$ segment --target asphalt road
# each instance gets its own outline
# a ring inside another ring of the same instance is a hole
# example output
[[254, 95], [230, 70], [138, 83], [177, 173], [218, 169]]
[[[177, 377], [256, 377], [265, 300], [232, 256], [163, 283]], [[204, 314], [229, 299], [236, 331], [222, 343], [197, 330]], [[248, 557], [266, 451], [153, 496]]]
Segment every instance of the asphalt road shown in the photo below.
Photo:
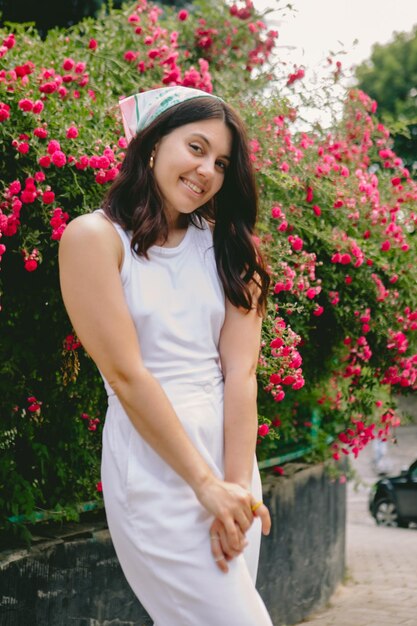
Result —
[[[371, 486], [378, 478], [373, 461], [373, 448], [369, 445], [352, 464], [357, 478], [348, 483], [348, 511], [346, 555], [347, 559], [347, 574], [344, 582], [337, 590], [326, 607], [312, 615], [301, 623], [311, 626], [417, 626], [417, 527], [407, 529], [377, 526], [368, 511], [368, 495]], [[394, 475], [417, 459], [417, 425], [407, 425], [397, 429], [397, 444], [389, 443], [384, 462], [388, 473]]]

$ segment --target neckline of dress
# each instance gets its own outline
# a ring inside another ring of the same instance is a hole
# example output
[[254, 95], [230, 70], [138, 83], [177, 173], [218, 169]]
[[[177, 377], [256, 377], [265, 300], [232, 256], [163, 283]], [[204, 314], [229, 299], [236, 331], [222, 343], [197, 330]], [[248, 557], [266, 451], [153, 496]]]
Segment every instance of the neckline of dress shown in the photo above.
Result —
[[148, 252], [154, 253], [166, 256], [170, 256], [174, 255], [183, 250], [183, 249], [187, 244], [190, 237], [193, 226], [194, 225], [190, 222], [184, 235], [179, 244], [173, 247], [169, 247], [159, 246], [155, 244], [149, 248]]

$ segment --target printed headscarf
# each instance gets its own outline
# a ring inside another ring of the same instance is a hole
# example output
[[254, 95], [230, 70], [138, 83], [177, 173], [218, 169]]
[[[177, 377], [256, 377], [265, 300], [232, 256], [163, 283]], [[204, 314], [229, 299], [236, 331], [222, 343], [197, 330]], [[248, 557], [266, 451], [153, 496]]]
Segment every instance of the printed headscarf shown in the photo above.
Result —
[[219, 97], [200, 90], [181, 86], [173, 86], [171, 87], [159, 88], [136, 94], [123, 99], [119, 102], [126, 138], [128, 142], [140, 131], [148, 126], [165, 111], [174, 106], [187, 100], [204, 97], [211, 97], [221, 101]]

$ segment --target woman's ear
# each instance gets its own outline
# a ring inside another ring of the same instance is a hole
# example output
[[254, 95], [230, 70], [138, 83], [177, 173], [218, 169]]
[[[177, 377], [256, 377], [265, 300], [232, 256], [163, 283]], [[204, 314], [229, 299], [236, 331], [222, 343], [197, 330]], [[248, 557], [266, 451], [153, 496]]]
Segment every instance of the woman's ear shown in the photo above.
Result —
[[160, 141], [158, 140], [155, 144], [151, 152], [151, 155], [155, 157], [155, 156], [157, 153], [159, 147]]

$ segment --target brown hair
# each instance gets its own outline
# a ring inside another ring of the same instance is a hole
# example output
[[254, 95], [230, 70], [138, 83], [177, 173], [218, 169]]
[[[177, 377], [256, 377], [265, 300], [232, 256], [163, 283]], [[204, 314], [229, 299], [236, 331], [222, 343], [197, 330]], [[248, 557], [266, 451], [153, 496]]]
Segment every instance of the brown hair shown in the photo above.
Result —
[[260, 253], [253, 240], [254, 231], [257, 215], [257, 191], [248, 146], [247, 136], [242, 122], [234, 110], [222, 101], [211, 97], [203, 97], [183, 102], [167, 110], [142, 131], [136, 135], [129, 145], [118, 176], [105, 196], [103, 208], [108, 217], [132, 233], [131, 247], [137, 255], [146, 257], [148, 249], [160, 238], [167, 239], [168, 229], [161, 196], [148, 161], [156, 143], [175, 129], [186, 124], [209, 119], [221, 119], [231, 131], [233, 140], [231, 158], [221, 189], [209, 202], [200, 207], [187, 217], [193, 224], [201, 227], [201, 217], [214, 224], [213, 240], [217, 269], [226, 294], [231, 303], [249, 310], [253, 307], [253, 284], [257, 285], [256, 306], [259, 312], [264, 310], [269, 284], [269, 277]]

